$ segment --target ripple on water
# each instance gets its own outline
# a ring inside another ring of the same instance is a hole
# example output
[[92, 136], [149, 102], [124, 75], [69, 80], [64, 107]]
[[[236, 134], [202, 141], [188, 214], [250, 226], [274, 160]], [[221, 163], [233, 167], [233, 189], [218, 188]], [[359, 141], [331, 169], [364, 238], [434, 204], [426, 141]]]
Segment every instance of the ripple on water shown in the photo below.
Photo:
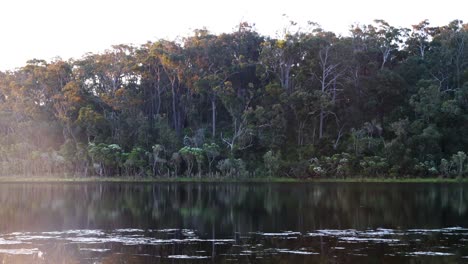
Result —
[[[468, 229], [460, 227], [448, 227], [439, 229], [412, 229], [404, 230], [380, 228], [363, 230], [347, 229], [321, 229], [306, 233], [290, 231], [272, 232], [253, 232], [246, 236], [236, 238], [242, 242], [242, 246], [237, 245], [238, 240], [230, 239], [208, 239], [200, 237], [197, 231], [189, 229], [152, 229], [146, 230], [134, 228], [125, 228], [112, 230], [88, 229], [79, 229], [60, 231], [36, 232], [17, 232], [0, 235], [0, 245], [31, 244], [41, 248], [40, 242], [51, 240], [55, 243], [71, 243], [82, 244], [78, 251], [102, 253], [112, 251], [107, 246], [94, 244], [117, 243], [124, 246], [155, 245], [180, 244], [191, 245], [197, 245], [205, 243], [212, 243], [216, 245], [227, 245], [233, 248], [241, 247], [240, 252], [229, 256], [259, 255], [270, 256], [285, 254], [304, 255], [317, 255], [317, 248], [311, 247], [308, 241], [315, 240], [314, 236], [330, 238], [343, 248], [330, 245], [330, 248], [338, 250], [342, 253], [358, 256], [365, 255], [366, 250], [351, 250], [354, 246], [348, 249], [348, 242], [358, 246], [365, 245], [370, 248], [378, 244], [385, 244], [396, 249], [395, 246], [407, 246], [406, 240], [417, 242], [410, 252], [404, 252], [405, 248], [399, 248], [387, 256], [413, 257], [426, 256], [434, 257], [445, 256], [453, 256], [453, 253], [438, 251], [448, 251], [458, 244], [452, 243], [448, 246], [432, 247], [430, 251], [423, 247], [424, 236], [436, 233], [443, 239], [458, 237], [454, 242], [462, 243], [467, 241]], [[22, 248], [18, 249], [6, 248], [8, 249], [0, 249], [0, 254], [11, 254], [22, 255], [43, 254], [38, 248], [26, 249]], [[170, 259], [205, 259], [211, 257], [203, 255], [210, 255], [210, 251], [201, 251], [198, 247], [195, 256], [179, 254], [174, 254], [166, 257]], [[298, 239], [297, 243], [305, 243], [294, 249], [288, 249], [279, 245], [287, 243], [281, 241], [288, 239]], [[270, 241], [280, 241], [278, 245], [265, 249], [263, 242]], [[249, 238], [255, 241], [251, 245]]]
[[146, 232], [142, 229], [127, 228], [125, 229], [118, 229], [114, 230], [115, 232], [122, 233], [131, 233], [142, 232]]
[[411, 252], [407, 253], [401, 252], [400, 254], [408, 256], [452, 256], [456, 254], [452, 253], [442, 252], [424, 251], [418, 251], [416, 252]]
[[169, 255], [168, 258], [173, 259], [206, 259], [211, 257], [208, 256], [197, 256], [181, 255]]
[[[67, 235], [86, 236], [100, 236], [105, 235], [105, 232], [103, 230], [97, 229], [73, 229], [71, 230], [57, 231], [41, 232], [41, 234], [46, 235]], [[25, 234], [32, 234], [27, 232], [26, 232]]]
[[25, 242], [17, 240], [12, 240], [8, 239], [0, 238], [0, 245], [7, 245], [22, 244]]
[[355, 237], [340, 237], [339, 239], [343, 241], [350, 242], [367, 242], [384, 243], [397, 243], [401, 240], [395, 239], [377, 238], [356, 237]]
[[37, 248], [21, 248], [19, 249], [0, 249], [0, 254], [20, 255], [31, 255], [35, 254], [42, 255], [42, 252]]
[[81, 248], [78, 250], [83, 251], [99, 252], [106, 252], [111, 250], [112, 249], [108, 249], [102, 248], [104, 249], [98, 248]]
[[314, 252], [300, 250], [296, 250], [282, 249], [276, 249], [277, 252], [282, 253], [292, 254], [303, 255], [317, 255], [320, 253]]
[[273, 233], [255, 233], [253, 234], [258, 234], [264, 236], [278, 237], [285, 236], [290, 236], [301, 235], [301, 233], [300, 232], [286, 231], [285, 232]]

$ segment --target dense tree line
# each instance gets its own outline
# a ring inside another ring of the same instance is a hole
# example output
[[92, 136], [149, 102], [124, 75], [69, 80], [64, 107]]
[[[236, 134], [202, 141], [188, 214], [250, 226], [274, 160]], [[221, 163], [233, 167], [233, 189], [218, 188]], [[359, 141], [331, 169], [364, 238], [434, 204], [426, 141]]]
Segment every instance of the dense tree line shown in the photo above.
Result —
[[369, 25], [352, 25], [349, 36], [338, 36], [312, 23], [301, 29], [294, 23], [287, 27], [282, 35], [275, 38], [260, 35], [247, 23], [241, 23], [234, 32], [215, 35], [202, 28], [180, 41], [161, 40], [137, 46], [119, 45], [99, 54], [90, 53], [77, 60], [31, 60], [22, 68], [0, 73], [0, 174], [5, 175], [34, 175], [56, 173], [111, 176], [124, 175], [210, 177], [255, 177], [272, 176], [305, 177], [396, 176], [402, 175], [455, 177], [467, 174], [468, 119], [468, 25], [457, 19], [445, 26], [432, 27], [426, 19], [409, 29], [394, 27], [381, 19]]

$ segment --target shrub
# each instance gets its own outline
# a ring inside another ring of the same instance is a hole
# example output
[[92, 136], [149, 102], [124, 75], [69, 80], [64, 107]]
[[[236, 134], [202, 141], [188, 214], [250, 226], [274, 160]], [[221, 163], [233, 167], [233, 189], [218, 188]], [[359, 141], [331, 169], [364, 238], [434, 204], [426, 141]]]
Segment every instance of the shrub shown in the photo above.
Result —
[[240, 159], [228, 158], [229, 159], [220, 160], [222, 161], [218, 162], [217, 168], [221, 171], [223, 175], [231, 177], [243, 177], [247, 175], [247, 172], [246, 167], [244, 161]]
[[280, 155], [279, 153], [275, 153], [271, 150], [269, 151], [268, 151], [263, 155], [264, 165], [270, 177], [271, 177], [277, 173], [280, 167]]
[[388, 171], [389, 164], [385, 158], [378, 156], [368, 156], [370, 157], [365, 157], [359, 163], [362, 168], [365, 175], [371, 177], [378, 175], [382, 175], [384, 173]]

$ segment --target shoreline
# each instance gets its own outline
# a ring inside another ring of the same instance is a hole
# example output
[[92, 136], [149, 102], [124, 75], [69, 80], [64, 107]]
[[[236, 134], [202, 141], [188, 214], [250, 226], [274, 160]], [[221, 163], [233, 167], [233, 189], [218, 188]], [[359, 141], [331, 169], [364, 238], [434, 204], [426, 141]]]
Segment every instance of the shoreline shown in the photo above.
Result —
[[301, 179], [291, 178], [262, 178], [240, 179], [216, 178], [188, 178], [184, 177], [168, 178], [131, 177], [67, 177], [47, 176], [25, 177], [10, 177], [0, 176], [0, 184], [3, 183], [468, 183], [468, 178], [459, 179], [455, 178], [350, 178], [338, 179], [316, 178]]

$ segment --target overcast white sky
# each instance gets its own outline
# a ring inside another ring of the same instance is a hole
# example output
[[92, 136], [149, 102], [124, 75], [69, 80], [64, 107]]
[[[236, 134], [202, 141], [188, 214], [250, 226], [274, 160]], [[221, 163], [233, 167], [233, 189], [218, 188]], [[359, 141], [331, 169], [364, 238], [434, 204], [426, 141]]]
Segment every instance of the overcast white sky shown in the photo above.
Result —
[[67, 59], [71, 57], [79, 58], [87, 52], [100, 52], [115, 44], [140, 44], [162, 38], [174, 39], [178, 36], [188, 36], [193, 29], [205, 27], [214, 33], [229, 32], [241, 21], [255, 23], [257, 31], [263, 34], [274, 35], [276, 31], [284, 27], [287, 21], [281, 14], [287, 14], [289, 18], [300, 22], [311, 21], [318, 22], [326, 30], [346, 34], [350, 25], [356, 22], [368, 23], [377, 18], [387, 20], [391, 25], [408, 27], [424, 19], [429, 19], [432, 25], [445, 25], [454, 19], [468, 20], [468, 1], [458, 0], [433, 1], [427, 0], [324, 0], [320, 1], [310, 0], [229, 0], [95, 0], [0, 0], [0, 23], [1, 27], [0, 52], [0, 70], [13, 69], [24, 65], [28, 59], [36, 58], [49, 60], [57, 56]]

